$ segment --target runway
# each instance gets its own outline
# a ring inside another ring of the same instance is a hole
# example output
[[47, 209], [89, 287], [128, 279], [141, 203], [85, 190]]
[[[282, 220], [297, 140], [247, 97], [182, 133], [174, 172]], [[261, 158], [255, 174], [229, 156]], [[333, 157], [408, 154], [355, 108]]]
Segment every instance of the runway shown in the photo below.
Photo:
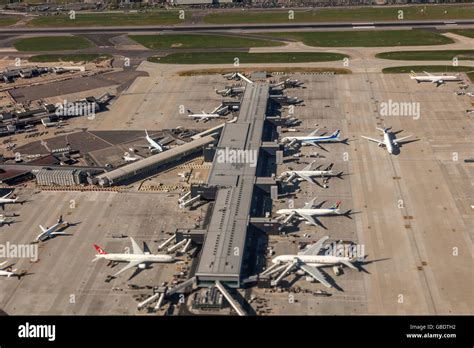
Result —
[[5, 34], [55, 34], [74, 33], [78, 34], [83, 33], [127, 33], [148, 32], [167, 31], [171, 32], [202, 31], [223, 31], [246, 30], [299, 29], [364, 29], [391, 28], [419, 28], [428, 27], [467, 26], [474, 25], [474, 20], [451, 20], [447, 21], [439, 20], [430, 20], [428, 21], [386, 21], [364, 22], [356, 22], [352, 23], [344, 22], [310, 23], [274, 24], [240, 24], [236, 25], [232, 24], [224, 25], [190, 25], [168, 26], [119, 26], [87, 28], [83, 27], [69, 27], [47, 28], [12, 27], [0, 29], [0, 35]]

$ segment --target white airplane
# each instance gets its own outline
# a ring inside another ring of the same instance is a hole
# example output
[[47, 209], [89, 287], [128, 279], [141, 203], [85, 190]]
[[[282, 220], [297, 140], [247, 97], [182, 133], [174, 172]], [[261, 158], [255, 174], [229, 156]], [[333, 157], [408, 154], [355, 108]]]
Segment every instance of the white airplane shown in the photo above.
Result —
[[279, 178], [287, 178], [283, 181], [287, 182], [291, 182], [295, 179], [300, 180], [300, 181], [305, 180], [310, 183], [315, 184], [321, 186], [317, 181], [312, 178], [316, 177], [326, 178], [331, 177], [337, 177], [341, 178], [343, 172], [338, 173], [334, 173], [332, 170], [333, 164], [331, 163], [327, 168], [323, 170], [318, 169], [322, 166], [318, 166], [315, 170], [310, 170], [315, 161], [313, 161], [301, 170], [289, 170], [285, 171], [281, 174]]
[[57, 235], [65, 235], [65, 233], [61, 230], [68, 227], [69, 223], [65, 221], [63, 221], [62, 215], [61, 215], [56, 224], [46, 228], [41, 225], [39, 226], [42, 231], [37, 237], [36, 236], [35, 242], [45, 241]]
[[290, 146], [294, 145], [295, 143], [299, 143], [303, 145], [311, 145], [320, 147], [318, 143], [342, 142], [340, 138], [339, 139], [340, 131], [339, 129], [332, 134], [328, 136], [315, 136], [319, 129], [317, 129], [306, 136], [289, 136], [282, 138], [281, 142]]
[[14, 198], [15, 199], [10, 198], [6, 198], [9, 197], [13, 192], [14, 191], [10, 191], [10, 192], [6, 194], [0, 198], [0, 204], [3, 210], [4, 210], [4, 206], [5, 204], [14, 203], [21, 203], [19, 202], [18, 201], [18, 197]]
[[148, 148], [151, 152], [155, 151], [162, 152], [165, 150], [163, 146], [151, 138], [148, 133], [146, 129], [145, 132], [146, 135], [145, 138], [148, 142], [149, 144]]
[[407, 143], [404, 140], [412, 136], [412, 135], [404, 137], [398, 139], [394, 138], [392, 134], [389, 131], [391, 127], [387, 127], [389, 128], [375, 128], [383, 132], [383, 139], [379, 140], [372, 138], [364, 136], [361, 136], [364, 138], [370, 141], [375, 142], [377, 143], [379, 147], [385, 147], [390, 155], [396, 153], [396, 150], [400, 144]]
[[241, 79], [247, 82], [248, 83], [253, 83], [253, 81], [252, 81], [242, 74], [238, 72], [234, 72], [236, 73], [231, 73], [225, 74], [222, 76], [229, 80], [233, 79], [235, 80], [239, 80]]
[[222, 108], [222, 104], [221, 104], [209, 113], [204, 112], [203, 110], [202, 113], [198, 114], [193, 113], [190, 109], [187, 110], [188, 114], [188, 117], [194, 119], [198, 121], [203, 121], [205, 122], [213, 118], [219, 118], [223, 117], [227, 109], [229, 108]]
[[130, 156], [129, 152], [125, 152], [123, 157], [121, 158], [127, 162], [133, 162], [139, 160], [137, 159], [139, 158]]
[[321, 208], [322, 203], [318, 205], [315, 205], [315, 201], [317, 197], [314, 197], [311, 201], [306, 203], [302, 208], [286, 208], [277, 210], [275, 213], [279, 215], [278, 219], [284, 219], [282, 224], [285, 225], [295, 218], [299, 220], [306, 220], [306, 224], [317, 226], [318, 225], [326, 230], [326, 227], [315, 217], [320, 216], [329, 216], [333, 215], [344, 216], [349, 216], [350, 210], [346, 212], [342, 212], [339, 208], [341, 201], [337, 201], [334, 205], [329, 208]]
[[93, 244], [98, 253], [92, 261], [94, 262], [100, 259], [103, 259], [116, 262], [128, 262], [128, 264], [123, 268], [112, 276], [114, 277], [129, 269], [134, 267], [138, 267], [135, 273], [131, 277], [131, 278], [135, 275], [142, 270], [146, 268], [149, 263], [167, 263], [172, 262], [176, 259], [171, 255], [163, 254], [151, 254], [146, 244], [144, 250], [141, 249], [133, 238], [130, 238], [132, 246], [132, 253], [108, 253], [103, 250], [99, 245]]
[[[0, 276], [7, 276], [8, 278], [12, 276], [19, 276], [15, 273], [16, 271], [16, 269], [11, 269], [11, 266], [8, 266], [1, 269], [0, 270]], [[0, 263], [0, 267], [6, 264], [9, 261], [3, 261], [5, 262]]]
[[412, 80], [416, 80], [418, 83], [423, 82], [437, 83], [437, 87], [442, 84], [449, 81], [459, 81], [463, 80], [458, 76], [454, 75], [434, 75], [427, 72], [423, 72], [426, 74], [422, 76], [417, 76], [415, 72], [411, 70], [410, 77]]
[[278, 277], [275, 285], [289, 272], [295, 268], [299, 269], [330, 289], [332, 286], [326, 279], [323, 273], [320, 272], [318, 268], [327, 266], [344, 265], [352, 269], [358, 270], [359, 269], [352, 264], [357, 259], [343, 256], [322, 255], [318, 255], [324, 243], [329, 237], [325, 236], [314, 244], [310, 246], [305, 250], [297, 255], [280, 255], [271, 260], [274, 265], [286, 265], [282, 274]]
[[235, 96], [235, 95], [243, 93], [245, 91], [245, 87], [237, 86], [230, 86], [232, 87], [227, 87], [223, 89], [220, 90], [216, 89], [215, 90], [216, 93], [223, 96]]

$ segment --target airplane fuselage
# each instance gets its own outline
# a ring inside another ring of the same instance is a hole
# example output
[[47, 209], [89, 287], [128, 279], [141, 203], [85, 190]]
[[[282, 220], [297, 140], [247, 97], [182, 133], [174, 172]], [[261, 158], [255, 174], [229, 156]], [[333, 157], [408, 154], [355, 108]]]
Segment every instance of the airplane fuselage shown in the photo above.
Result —
[[339, 138], [328, 136], [290, 136], [288, 137], [284, 137], [281, 141], [286, 142], [296, 141], [304, 143], [307, 142], [312, 143], [333, 142], [340, 142]]
[[290, 209], [286, 208], [288, 209], [281, 209], [276, 212], [277, 214], [282, 215], [288, 215], [293, 213], [306, 215], [315, 216], [335, 215], [339, 215], [341, 214], [340, 209], [327, 208], [323, 208], [313, 209], [315, 208], [307, 209], [303, 208], [297, 209]]
[[7, 198], [0, 198], [0, 204], [11, 203], [16, 203], [18, 199], [18, 198], [13, 199]]
[[0, 276], [5, 276], [9, 277], [13, 275], [14, 275], [14, 273], [9, 271], [0, 270]]
[[100, 258], [112, 261], [121, 262], [127, 262], [160, 263], [173, 262], [175, 258], [171, 255], [161, 254], [131, 254], [123, 253], [119, 254], [117, 253], [115, 254], [97, 254], [95, 258]]
[[458, 81], [462, 80], [458, 77], [453, 75], [448, 75], [450, 76], [423, 76], [411, 77], [414, 79], [419, 82], [430, 82], [432, 83], [440, 81], [442, 83], [441, 81]]
[[393, 153], [395, 144], [393, 143], [391, 138], [388, 132], [384, 132], [384, 136], [383, 134], [384, 139], [383, 141], [388, 152], [391, 154]]
[[329, 255], [281, 255], [272, 259], [272, 263], [278, 264], [281, 263], [292, 262], [295, 260], [302, 262], [308, 265], [316, 267], [332, 265], [336, 265], [344, 261], [350, 262], [350, 258], [346, 257], [333, 256]]
[[286, 171], [282, 173], [282, 176], [288, 176], [301, 174], [302, 175], [310, 177], [322, 177], [333, 176], [335, 175], [332, 170], [315, 170], [311, 171]]
[[163, 151], [163, 148], [150, 137], [147, 134], [146, 139], [150, 145], [149, 147], [151, 150], [155, 150], [161, 152]]
[[68, 226], [68, 223], [66, 222], [60, 222], [48, 228], [37, 236], [36, 241], [44, 241], [50, 238], [51, 238], [51, 234], [59, 230]]

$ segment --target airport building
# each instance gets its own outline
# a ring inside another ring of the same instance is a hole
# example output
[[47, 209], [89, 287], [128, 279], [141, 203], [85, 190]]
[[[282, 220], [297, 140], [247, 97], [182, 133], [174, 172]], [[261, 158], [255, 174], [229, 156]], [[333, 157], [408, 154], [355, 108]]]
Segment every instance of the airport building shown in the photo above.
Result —
[[211, 135], [205, 136], [179, 146], [174, 147], [168, 150], [134, 162], [111, 171], [97, 176], [93, 179], [90, 180], [91, 185], [96, 183], [102, 186], [109, 186], [126, 183], [135, 180], [148, 177], [156, 174], [162, 166], [185, 157], [199, 150], [216, 141], [216, 139]]
[[[207, 183], [204, 187], [194, 189], [204, 195], [216, 187], [214, 205], [206, 231], [198, 266], [195, 274], [198, 286], [213, 286], [218, 281], [230, 287], [237, 288], [241, 286], [244, 263], [247, 256], [246, 250], [248, 241], [248, 233], [258, 200], [257, 187], [259, 165], [262, 166], [262, 140], [269, 98], [270, 88], [268, 83], [253, 83], [247, 85], [241, 104], [239, 116], [235, 123], [227, 123], [222, 132], [216, 151], [210, 174]], [[275, 180], [268, 179], [267, 184], [269, 192]], [[232, 154], [237, 155], [246, 154], [246, 158], [237, 158], [233, 159]]]

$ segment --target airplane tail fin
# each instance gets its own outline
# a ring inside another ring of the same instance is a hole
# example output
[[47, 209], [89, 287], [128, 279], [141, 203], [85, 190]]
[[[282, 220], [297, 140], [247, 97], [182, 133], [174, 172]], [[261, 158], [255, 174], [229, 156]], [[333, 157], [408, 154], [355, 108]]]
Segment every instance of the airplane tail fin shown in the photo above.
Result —
[[340, 205], [342, 202], [343, 201], [338, 201], [329, 209], [338, 209]]
[[63, 221], [63, 215], [61, 215], [58, 220], [58, 223], [62, 223]]
[[340, 132], [340, 130], [338, 129], [330, 136], [333, 138], [339, 138]]
[[412, 69], [409, 75], [412, 77], [416, 77], [417, 75], [416, 74]]
[[94, 243], [94, 247], [98, 253], [98, 254], [103, 255], [107, 254], [107, 252], [106, 252], [99, 246], [95, 244]]

